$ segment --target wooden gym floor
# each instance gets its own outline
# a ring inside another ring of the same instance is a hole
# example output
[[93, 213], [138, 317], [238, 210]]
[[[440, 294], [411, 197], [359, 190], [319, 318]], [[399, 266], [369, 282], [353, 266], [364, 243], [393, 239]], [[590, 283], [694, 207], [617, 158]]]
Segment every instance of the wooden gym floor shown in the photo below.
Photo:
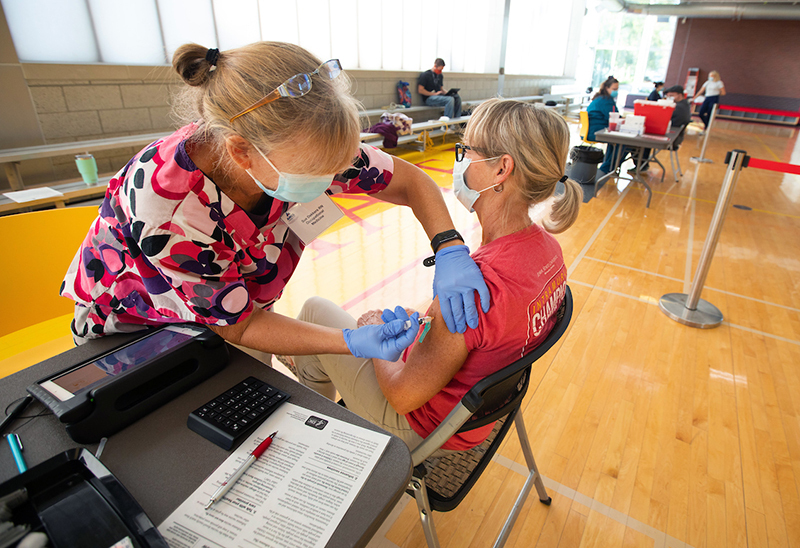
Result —
[[[662, 184], [657, 168], [649, 173], [654, 192], [651, 208], [645, 209], [646, 193], [639, 185], [608, 184], [582, 211], [576, 225], [558, 238], [563, 248], [576, 308], [570, 330], [560, 344], [535, 365], [533, 383], [524, 405], [524, 417], [536, 458], [554, 502], [547, 508], [530, 495], [507, 546], [653, 547], [800, 546], [800, 202], [800, 176], [747, 168], [740, 176], [733, 203], [747, 208], [729, 210], [703, 296], [724, 312], [725, 324], [713, 330], [691, 329], [670, 320], [657, 309], [661, 294], [688, 291], [725, 171], [724, 152], [738, 147], [757, 158], [800, 164], [797, 129], [720, 121], [710, 137], [707, 155], [714, 164], [692, 164], [689, 157], [699, 155], [701, 137], [689, 135], [680, 151], [684, 179], [674, 184], [666, 155], [667, 177]], [[277, 310], [294, 315], [308, 296], [320, 294], [344, 305], [355, 317], [365, 310], [398, 304], [423, 306], [430, 297], [433, 272], [420, 264], [429, 251], [426, 237], [409, 211], [359, 196], [338, 200], [348, 217], [311, 246]], [[433, 515], [443, 547], [490, 546], [524, 481], [523, 458], [513, 432], [467, 499], [453, 513]], [[376, 547], [422, 547], [426, 545], [413, 500], [406, 496], [370, 545]], [[424, 153], [398, 153], [424, 169], [445, 189], [451, 186], [453, 140]], [[476, 221], [444, 190], [457, 226], [476, 249], [481, 237]], [[531, 215], [541, 219], [545, 208], [539, 207]]]
[[[675, 323], [660, 312], [657, 299], [667, 292], [688, 292], [725, 171], [724, 153], [737, 147], [760, 159], [800, 164], [800, 145], [796, 128], [718, 121], [706, 151], [713, 164], [693, 164], [689, 157], [699, 155], [701, 138], [690, 133], [679, 152], [685, 176], [676, 184], [668, 167], [664, 183], [657, 168], [649, 172], [654, 194], [650, 210], [645, 208], [646, 193], [639, 185], [609, 184], [583, 209], [575, 226], [559, 237], [576, 303], [572, 324], [564, 339], [536, 365], [523, 414], [536, 458], [554, 503], [549, 508], [530, 495], [507, 545], [511, 547], [800, 547], [800, 176], [746, 168], [740, 176], [733, 203], [742, 207], [729, 210], [703, 296], [723, 312], [725, 324], [713, 330], [697, 330]], [[321, 295], [341, 304], [356, 317], [366, 310], [399, 304], [421, 308], [430, 301], [433, 271], [420, 263], [430, 252], [427, 238], [410, 211], [362, 195], [336, 199], [346, 216], [311, 245], [275, 310], [295, 316], [308, 296]], [[527, 474], [516, 436], [513, 432], [467, 499], [454, 512], [433, 515], [443, 547], [491, 546]], [[455, 223], [474, 251], [480, 241], [480, 226], [452, 196], [453, 138], [423, 153], [406, 151], [397, 153], [425, 170], [441, 186]], [[422, 547], [426, 545], [413, 500], [406, 495], [371, 543], [371, 548]], [[541, 220], [549, 203], [532, 209], [532, 218]]]

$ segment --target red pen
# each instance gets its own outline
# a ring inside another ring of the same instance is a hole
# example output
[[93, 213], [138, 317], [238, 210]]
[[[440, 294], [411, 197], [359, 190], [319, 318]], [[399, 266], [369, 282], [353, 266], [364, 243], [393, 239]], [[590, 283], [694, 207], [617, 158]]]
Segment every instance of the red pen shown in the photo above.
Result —
[[277, 430], [263, 440], [249, 456], [217, 490], [213, 495], [208, 503], [205, 507], [205, 511], [209, 509], [216, 503], [223, 498], [245, 472], [263, 453], [270, 445], [277, 433]]

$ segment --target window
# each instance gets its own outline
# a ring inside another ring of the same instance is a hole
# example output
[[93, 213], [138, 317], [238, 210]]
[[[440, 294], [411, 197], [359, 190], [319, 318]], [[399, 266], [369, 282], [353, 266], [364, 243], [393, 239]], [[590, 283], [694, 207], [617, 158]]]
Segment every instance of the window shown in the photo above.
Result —
[[620, 81], [621, 101], [627, 93], [648, 94], [653, 89], [652, 82], [665, 79], [675, 31], [676, 18], [638, 15], [606, 11], [602, 0], [587, 0], [587, 8], [583, 26], [586, 31], [582, 37], [582, 44], [576, 77], [579, 83], [597, 88], [611, 74]]
[[[287, 41], [304, 47], [323, 60], [337, 56], [346, 69], [421, 71], [431, 67], [435, 58], [443, 57], [449, 71], [497, 74], [499, 70], [505, 0], [389, 0], [1, 0], [18, 55], [22, 62], [105, 63], [154, 65], [170, 63], [173, 53], [182, 43], [193, 42], [226, 50], [261, 40]], [[573, 3], [583, 1], [553, 2], [549, 0], [512, 0], [506, 59], [506, 74], [563, 75]]]
[[510, 12], [506, 61], [506, 74], [563, 75], [569, 39], [573, 2], [569, 1], [535, 0], [512, 0]]

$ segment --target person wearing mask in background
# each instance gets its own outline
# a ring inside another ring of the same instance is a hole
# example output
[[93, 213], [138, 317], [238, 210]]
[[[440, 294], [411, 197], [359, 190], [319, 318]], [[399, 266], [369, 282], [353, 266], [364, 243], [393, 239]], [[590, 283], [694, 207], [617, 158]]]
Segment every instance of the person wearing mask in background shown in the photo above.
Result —
[[[665, 98], [670, 99], [675, 103], [675, 108], [671, 117], [671, 127], [676, 130], [682, 127], [682, 130], [673, 143], [673, 147], [676, 151], [683, 141], [685, 136], [685, 128], [691, 120], [691, 106], [687, 98], [681, 85], [675, 85], [665, 90]], [[645, 149], [643, 153], [643, 158], [650, 158], [651, 149]], [[649, 162], [642, 166], [641, 171], [646, 171], [649, 167]]]
[[461, 117], [461, 99], [458, 94], [448, 95], [443, 86], [443, 76], [442, 74], [445, 63], [443, 59], [437, 58], [434, 62], [434, 66], [430, 69], [420, 74], [418, 81], [418, 92], [423, 98], [425, 105], [439, 107], [444, 107], [444, 116], [449, 119]]
[[704, 128], [708, 127], [709, 121], [714, 105], [719, 103], [720, 97], [726, 95], [726, 90], [723, 82], [721, 81], [719, 73], [715, 70], [709, 72], [709, 78], [694, 95], [693, 100], [698, 96], [705, 94], [705, 98], [702, 104], [699, 112], [699, 116], [704, 124]]
[[663, 98], [662, 97], [661, 93], [664, 87], [664, 82], [654, 82], [654, 89], [649, 95], [647, 99], [649, 101], [657, 101]]
[[[609, 126], [609, 121], [610, 113], [619, 111], [616, 105], [616, 99], [618, 95], [619, 83], [617, 79], [610, 75], [601, 85], [587, 109], [589, 123], [587, 139], [594, 142], [596, 132]], [[598, 178], [606, 174], [611, 170], [614, 152], [617, 147], [611, 144], [607, 145], [604, 161], [599, 169], [604, 173], [597, 173]]]
[[[583, 196], [579, 184], [563, 175], [568, 153], [570, 136], [567, 122], [555, 111], [512, 100], [493, 98], [478, 105], [467, 124], [463, 144], [456, 145], [453, 172], [453, 193], [464, 207], [476, 213], [482, 232], [481, 246], [473, 254], [491, 289], [492, 309], [481, 316], [479, 329], [453, 335], [443, 326], [440, 313], [441, 298], [436, 298], [425, 314], [432, 317], [429, 333], [418, 339], [400, 359], [393, 361], [328, 355], [296, 357], [293, 364], [300, 382], [333, 400], [338, 390], [348, 409], [403, 439], [411, 450], [421, 443], [444, 419], [466, 392], [477, 382], [538, 347], [552, 329], [566, 290], [567, 271], [559, 242], [550, 234], [562, 232], [575, 223]], [[367, 312], [358, 321], [331, 301], [317, 297], [307, 300], [298, 319], [338, 329], [354, 328], [358, 325], [410, 319], [416, 332], [418, 312], [397, 309]], [[456, 435], [442, 446], [447, 450], [467, 450], [482, 442], [493, 429], [491, 425]], [[529, 209], [552, 198], [560, 180], [566, 192], [555, 200], [549, 217], [541, 226], [531, 221]]]
[[434, 293], [443, 302], [444, 322], [454, 332], [479, 325], [473, 288], [480, 292], [480, 307], [489, 308], [489, 291], [461, 236], [456, 232], [438, 185], [418, 167], [359, 142], [359, 103], [350, 93], [350, 83], [337, 58], [323, 62], [298, 45], [278, 42], [259, 42], [223, 52], [190, 43], [176, 49], [172, 65], [187, 85], [175, 105], [183, 108], [187, 125], [145, 147], [110, 180], [103, 204], [62, 283], [61, 294], [76, 302], [72, 331], [77, 344], [112, 333], [132, 332], [171, 323], [192, 322], [206, 325], [227, 341], [261, 353], [304, 354], [330, 353], [396, 359], [414, 338], [401, 321], [351, 330], [326, 328], [277, 314], [272, 309], [298, 266], [305, 245], [286, 223], [286, 214], [294, 204], [319, 200], [321, 209], [338, 207], [325, 195], [363, 192], [390, 203], [409, 206], [432, 241], [436, 257]]

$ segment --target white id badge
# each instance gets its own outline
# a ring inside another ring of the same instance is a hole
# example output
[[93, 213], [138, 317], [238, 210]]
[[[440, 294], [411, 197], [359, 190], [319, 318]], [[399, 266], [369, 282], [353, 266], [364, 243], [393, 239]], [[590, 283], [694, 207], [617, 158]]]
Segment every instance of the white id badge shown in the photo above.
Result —
[[337, 220], [345, 216], [327, 194], [323, 195], [308, 203], [297, 203], [286, 211], [281, 218], [306, 246], [334, 224]]

